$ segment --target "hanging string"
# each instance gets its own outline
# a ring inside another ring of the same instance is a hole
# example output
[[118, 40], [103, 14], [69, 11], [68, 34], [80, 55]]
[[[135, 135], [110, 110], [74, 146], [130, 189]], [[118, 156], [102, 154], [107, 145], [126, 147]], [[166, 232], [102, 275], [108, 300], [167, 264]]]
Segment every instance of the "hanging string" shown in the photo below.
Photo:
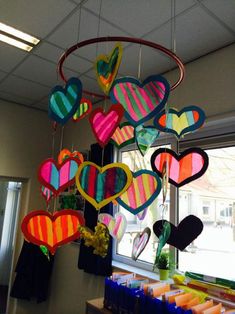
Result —
[[[101, 14], [102, 4], [102, 0], [100, 0], [99, 12], [98, 19], [97, 35], [98, 38], [100, 33], [100, 28]], [[98, 43], [96, 43], [96, 58], [98, 54]]]
[[142, 45], [140, 45], [139, 52], [139, 56], [138, 60], [139, 58], [138, 63], [138, 77], [137, 75], [138, 79], [139, 80], [140, 80], [141, 74], [141, 67], [142, 63], [141, 65], [142, 61], [141, 63], [142, 59]]
[[175, 0], [171, 0], [171, 49], [176, 55], [176, 11]]

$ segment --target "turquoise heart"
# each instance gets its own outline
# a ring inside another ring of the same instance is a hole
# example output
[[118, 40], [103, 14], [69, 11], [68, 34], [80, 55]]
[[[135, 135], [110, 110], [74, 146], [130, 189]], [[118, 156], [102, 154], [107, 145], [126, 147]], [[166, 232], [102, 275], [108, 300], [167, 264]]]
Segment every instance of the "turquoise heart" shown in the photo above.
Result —
[[148, 150], [155, 141], [159, 135], [159, 131], [156, 128], [152, 127], [145, 127], [142, 125], [140, 125], [136, 127], [135, 132], [135, 136], [137, 144], [139, 150], [143, 157], [147, 152]]
[[70, 78], [67, 83], [65, 89], [58, 85], [53, 88], [49, 97], [49, 117], [55, 121], [63, 125], [73, 116], [79, 106], [82, 94], [82, 84], [80, 80], [76, 78]]

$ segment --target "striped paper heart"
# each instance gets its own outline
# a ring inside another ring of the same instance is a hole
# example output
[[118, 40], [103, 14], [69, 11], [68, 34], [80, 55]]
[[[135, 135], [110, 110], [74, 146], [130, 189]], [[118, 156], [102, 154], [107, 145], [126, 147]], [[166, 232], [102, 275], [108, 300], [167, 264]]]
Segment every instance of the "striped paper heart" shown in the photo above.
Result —
[[99, 55], [95, 63], [95, 68], [98, 82], [101, 88], [105, 94], [108, 94], [115, 78], [122, 58], [122, 51], [123, 51], [121, 43], [117, 43], [112, 51], [109, 56], [105, 55]]
[[205, 173], [208, 167], [209, 160], [207, 154], [202, 149], [198, 148], [191, 148], [184, 151], [178, 156], [173, 150], [166, 148], [160, 148], [153, 153], [151, 157], [151, 164], [152, 168], [159, 176], [163, 176], [164, 165], [168, 162], [168, 172], [169, 182], [177, 187], [180, 187], [192, 181], [197, 179]]
[[112, 163], [107, 165], [103, 167], [100, 167], [94, 163], [88, 161], [81, 164], [76, 175], [76, 182], [78, 190], [84, 198], [94, 206], [98, 210], [122, 194], [130, 185], [132, 181], [132, 174], [128, 166], [122, 163]]
[[118, 242], [121, 241], [121, 240], [125, 233], [127, 225], [127, 221], [125, 216], [121, 213], [117, 213], [115, 216], [115, 218], [111, 215], [105, 213], [103, 214], [99, 214], [98, 216], [98, 220], [102, 223], [107, 226], [108, 229], [110, 234], [113, 238], [117, 239]]
[[130, 77], [126, 77], [115, 80], [112, 90], [110, 92], [110, 96], [113, 103], [120, 103], [124, 107], [125, 111], [125, 116], [134, 126], [141, 124], [146, 121], [150, 119], [164, 108], [164, 106], [168, 98], [170, 88], [169, 84], [165, 78], [157, 75], [154, 75], [147, 78], [142, 84], [137, 80]]
[[120, 149], [125, 146], [135, 142], [134, 133], [134, 127], [128, 122], [123, 122], [117, 127], [114, 133], [111, 138], [110, 142], [115, 145], [118, 149]]
[[146, 208], [144, 209], [136, 215], [139, 220], [141, 221], [145, 219], [147, 212], [148, 208]]
[[54, 196], [54, 194], [51, 190], [44, 186], [41, 186], [40, 189], [42, 195], [45, 199], [47, 203], [51, 200], [50, 199]]
[[188, 106], [179, 111], [172, 108], [167, 111], [162, 111], [161, 113], [157, 114], [154, 120], [154, 124], [160, 131], [172, 133], [179, 138], [185, 134], [189, 133], [194, 131], [202, 126], [205, 120], [205, 115], [204, 111], [200, 108], [195, 106]]
[[46, 246], [51, 253], [54, 254], [57, 248], [62, 245], [70, 242], [79, 238], [79, 234], [78, 227], [85, 224], [85, 222], [82, 214], [78, 211], [68, 209], [66, 210], [62, 210], [55, 213], [53, 215], [46, 211], [42, 210], [38, 210], [30, 212], [23, 220], [21, 226], [22, 231], [27, 241], [37, 245], [42, 245]]
[[151, 229], [147, 227], [146, 227], [143, 231], [142, 233], [137, 233], [133, 241], [132, 254], [132, 259], [136, 261], [147, 245], [151, 235]]
[[78, 158], [71, 157], [66, 159], [59, 165], [57, 165], [54, 159], [48, 159], [42, 162], [38, 170], [38, 179], [41, 184], [46, 187], [50, 190], [57, 196], [61, 192], [74, 183], [75, 179], [75, 175], [81, 162]]
[[82, 94], [82, 84], [80, 80], [76, 78], [70, 78], [67, 83], [65, 89], [58, 85], [53, 88], [50, 94], [49, 99], [49, 117], [53, 120], [63, 125], [73, 116], [79, 106]]
[[83, 155], [80, 152], [76, 151], [71, 152], [70, 150], [66, 149], [62, 149], [59, 154], [58, 157], [58, 163], [59, 165], [63, 163], [63, 161], [67, 159], [68, 158], [72, 157], [74, 158], [78, 158], [81, 164], [84, 160], [84, 159]]
[[152, 171], [144, 169], [133, 173], [133, 182], [126, 191], [121, 196], [117, 198], [118, 203], [133, 214], [136, 215], [151, 204], [161, 191], [161, 181], [158, 175]]
[[102, 108], [101, 107], [94, 110], [92, 112], [90, 115], [89, 120], [94, 134], [100, 146], [104, 147], [109, 141], [111, 137], [114, 133], [120, 122], [122, 118], [124, 113], [124, 109], [121, 105], [117, 104], [118, 105], [112, 105], [108, 111], [108, 112], [104, 113]]
[[92, 103], [89, 99], [83, 98], [82, 98], [78, 107], [76, 111], [73, 116], [73, 121], [76, 122], [77, 122], [82, 119], [89, 114], [92, 110]]
[[140, 125], [136, 127], [135, 132], [135, 137], [139, 151], [143, 157], [147, 152], [148, 150], [155, 141], [159, 135], [159, 131], [155, 128], [150, 126], [145, 127], [142, 125]]

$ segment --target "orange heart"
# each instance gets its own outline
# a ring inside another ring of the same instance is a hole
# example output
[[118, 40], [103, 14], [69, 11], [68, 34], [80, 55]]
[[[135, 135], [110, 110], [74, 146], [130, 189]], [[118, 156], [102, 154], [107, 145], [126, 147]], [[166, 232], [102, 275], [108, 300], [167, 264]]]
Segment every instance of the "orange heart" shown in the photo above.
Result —
[[67, 158], [73, 157], [74, 158], [78, 158], [80, 161], [81, 164], [84, 160], [84, 159], [83, 155], [80, 152], [76, 151], [71, 152], [71, 151], [65, 148], [66, 149], [61, 150], [58, 156], [58, 163], [59, 165], [63, 163], [63, 161]]
[[70, 242], [79, 238], [80, 234], [78, 230], [79, 227], [85, 225], [85, 221], [83, 215], [78, 211], [68, 209], [56, 212], [52, 214], [43, 210], [39, 210], [33, 211], [26, 215], [23, 220], [21, 226], [22, 231], [26, 239], [30, 242], [37, 245], [43, 245], [47, 247], [51, 254], [54, 254], [57, 248], [62, 245]]

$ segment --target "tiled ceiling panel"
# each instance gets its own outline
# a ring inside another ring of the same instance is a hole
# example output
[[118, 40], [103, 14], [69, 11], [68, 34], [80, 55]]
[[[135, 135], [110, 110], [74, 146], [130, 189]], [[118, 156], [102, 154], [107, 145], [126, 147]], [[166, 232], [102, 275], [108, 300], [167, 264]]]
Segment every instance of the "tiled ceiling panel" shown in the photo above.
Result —
[[8, 101], [17, 103], [23, 105], [31, 106], [32, 102], [33, 101], [24, 97], [22, 97], [11, 92], [5, 92], [0, 90], [0, 99]]
[[[101, 16], [111, 21], [136, 37], [141, 37], [153, 29], [159, 26], [171, 18], [171, 0], [158, 1], [154, 0], [120, 0], [116, 1], [104, 0], [102, 3], [101, 12]], [[195, 0], [181, 0], [177, 2], [176, 10], [176, 14], [177, 14], [195, 4]], [[84, 6], [95, 13], [99, 15], [100, 7], [100, 0], [94, 0], [86, 2]]]
[[14, 94], [23, 97], [25, 97], [32, 100], [31, 103], [39, 98], [43, 93], [44, 97], [50, 90], [50, 88], [23, 79], [13, 76], [9, 76], [8, 78], [4, 80], [4, 82], [0, 84], [0, 90], [6, 92]]
[[225, 23], [235, 32], [235, 1], [233, 0], [225, 0], [227, 1], [216, 0], [210, 1], [212, 0], [205, 0], [201, 3], [204, 5], [216, 15], [219, 19]]
[[30, 33], [32, 35], [40, 37], [38, 38], [43, 38], [56, 27], [58, 23], [68, 15], [76, 6], [76, 5], [69, 1], [65, 0], [46, 0], [41, 1], [21, 0], [1, 0], [0, 4], [1, 20], [3, 22], [19, 29], [22, 31]]
[[196, 7], [186, 14], [181, 16], [176, 19], [176, 41], [177, 53], [185, 62], [196, 58], [201, 55], [205, 54], [216, 49], [219, 45], [224, 46], [234, 41], [234, 36], [224, 28], [210, 16], [200, 7]]
[[8, 72], [9, 72], [16, 66], [26, 57], [27, 53], [22, 50], [16, 48], [12, 46], [5, 44], [7, 43], [0, 42], [0, 70], [2, 70]]

